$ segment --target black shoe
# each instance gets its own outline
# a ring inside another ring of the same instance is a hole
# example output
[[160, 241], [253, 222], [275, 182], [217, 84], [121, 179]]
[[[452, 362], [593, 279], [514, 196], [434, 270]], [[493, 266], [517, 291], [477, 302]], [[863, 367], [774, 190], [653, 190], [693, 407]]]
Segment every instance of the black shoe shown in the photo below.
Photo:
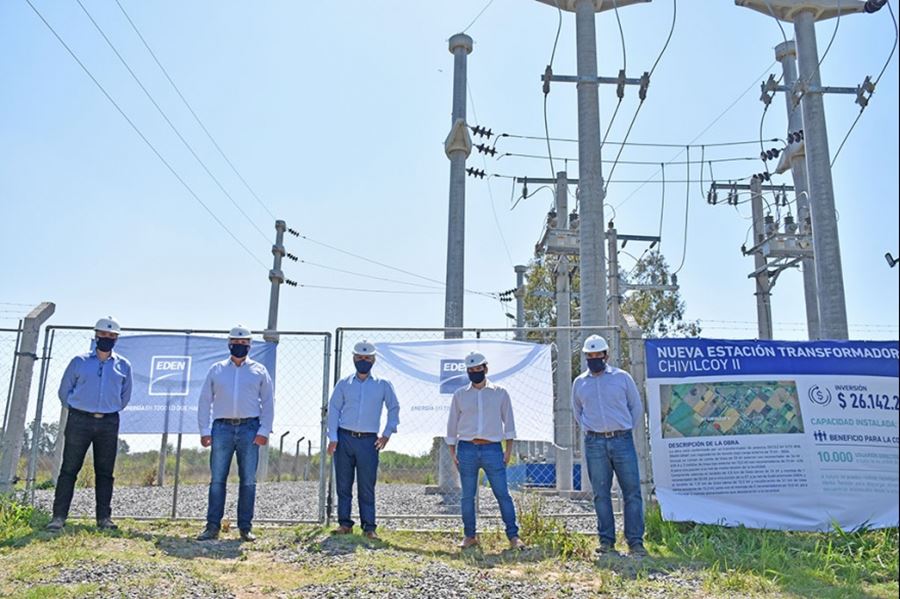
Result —
[[599, 556], [610, 555], [615, 556], [619, 554], [614, 545], [606, 543], [601, 543], [599, 547], [595, 549], [595, 553]]
[[245, 542], [252, 542], [256, 541], [256, 535], [252, 531], [248, 529], [249, 530], [240, 530], [240, 536], [241, 540]]
[[110, 530], [115, 530], [119, 527], [112, 521], [110, 517], [104, 517], [106, 518], [101, 518], [97, 520], [97, 526], [99, 529]]
[[207, 526], [196, 538], [196, 540], [201, 541], [213, 540], [218, 539], [219, 533], [219, 529], [211, 526]]
[[649, 555], [642, 543], [636, 543], [631, 545], [629, 549], [629, 555], [636, 557], [646, 557]]
[[46, 525], [45, 529], [52, 532], [56, 532], [60, 531], [64, 528], [66, 520], [64, 517], [56, 516], [51, 519], [51, 521]]

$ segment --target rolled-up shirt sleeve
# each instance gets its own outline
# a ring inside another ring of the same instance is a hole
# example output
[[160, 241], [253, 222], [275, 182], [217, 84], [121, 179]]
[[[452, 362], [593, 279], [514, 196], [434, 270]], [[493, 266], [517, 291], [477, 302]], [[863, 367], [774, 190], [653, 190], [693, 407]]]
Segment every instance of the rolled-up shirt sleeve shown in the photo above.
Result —
[[512, 440], [516, 438], [516, 434], [513, 410], [509, 394], [504, 389], [504, 394], [501, 405], [501, 418], [504, 430], [503, 437], [506, 440]]
[[384, 403], [387, 409], [387, 421], [382, 436], [389, 437], [396, 432], [399, 424], [400, 405], [393, 386], [390, 382], [385, 381]]
[[458, 438], [459, 409], [458, 398], [459, 392], [453, 394], [453, 396], [448, 414], [446, 441], [447, 445], [454, 446], [457, 444]]
[[334, 388], [328, 404], [328, 412], [327, 416], [328, 428], [328, 437], [331, 442], [338, 442], [338, 430], [340, 419], [340, 415], [344, 400], [343, 388], [343, 381], [339, 381]]
[[271, 378], [267, 370], [264, 370], [260, 385], [260, 426], [258, 430], [257, 435], [265, 437], [269, 437], [272, 431], [274, 420], [274, 391]]
[[68, 402], [68, 398], [77, 383], [77, 358], [73, 358], [68, 364], [61, 380], [58, 392], [58, 396], [63, 406], [67, 406]]
[[132, 395], [133, 381], [133, 372], [130, 363], [126, 363], [126, 375], [123, 382], [121, 393], [121, 409], [125, 409], [130, 401]]
[[637, 428], [639, 424], [643, 424], [644, 412], [642, 400], [638, 389], [632, 377], [628, 375], [626, 383], [626, 403], [632, 418], [632, 427]]
[[208, 373], [201, 389], [198, 405], [198, 423], [201, 436], [211, 436], [211, 431], [210, 423], [212, 400], [213, 402], [213, 368], [211, 368]]

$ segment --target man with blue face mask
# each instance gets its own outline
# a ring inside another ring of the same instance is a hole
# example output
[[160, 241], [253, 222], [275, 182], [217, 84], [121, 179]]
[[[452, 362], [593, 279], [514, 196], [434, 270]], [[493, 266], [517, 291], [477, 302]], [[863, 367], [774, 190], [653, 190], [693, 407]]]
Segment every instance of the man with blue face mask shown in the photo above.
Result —
[[[354, 373], [340, 380], [335, 386], [328, 405], [328, 454], [333, 456], [338, 500], [338, 527], [334, 534], [350, 534], [354, 524], [351, 518], [352, 488], [355, 476], [357, 481], [359, 515], [364, 535], [370, 539], [377, 539], [376, 530], [375, 488], [380, 452], [398, 428], [400, 406], [393, 387], [389, 381], [375, 376], [370, 372], [376, 361], [376, 347], [364, 340], [355, 344], [353, 351]], [[387, 409], [387, 421], [379, 437], [379, 429], [383, 407]]]
[[591, 335], [585, 341], [583, 347], [588, 369], [574, 380], [571, 395], [575, 419], [584, 431], [587, 468], [594, 495], [593, 499], [598, 521], [599, 545], [598, 554], [614, 554], [616, 535], [611, 496], [612, 479], [615, 474], [623, 494], [624, 504], [624, 531], [631, 555], [641, 557], [648, 555], [643, 545], [644, 523], [638, 460], [631, 432], [643, 417], [643, 403], [631, 374], [607, 364], [609, 345], [600, 335]]
[[114, 481], [113, 474], [118, 446], [119, 412], [125, 408], [130, 400], [132, 388], [132, 370], [129, 361], [112, 350], [122, 329], [116, 319], [110, 316], [97, 321], [95, 328], [94, 351], [73, 358], [67, 366], [59, 387], [59, 398], [68, 411], [64, 440], [63, 460], [56, 485], [52, 520], [47, 526], [47, 530], [58, 531], [64, 527], [73, 495], [75, 483], [89, 446], [93, 445], [95, 483], [96, 519], [98, 527], [105, 529], [117, 529], [111, 518], [111, 503]]
[[[516, 432], [510, 396], [506, 390], [487, 379], [488, 367], [486, 356], [477, 352], [472, 352], [464, 359], [470, 384], [457, 390], [453, 396], [449, 410], [446, 441], [452, 458], [459, 471], [462, 492], [461, 508], [464, 530], [464, 538], [460, 545], [463, 550], [479, 544], [476, 531], [475, 497], [477, 490], [479, 469], [483, 469], [498, 503], [511, 549], [520, 550], [526, 547], [519, 537], [514, 504], [508, 489], [506, 468], [510, 459]], [[505, 441], [505, 450], [501, 445], [501, 441]]]
[[230, 357], [212, 365], [201, 390], [198, 407], [198, 421], [202, 447], [212, 447], [210, 458], [211, 475], [206, 528], [196, 539], [204, 541], [218, 538], [225, 507], [226, 486], [233, 455], [237, 456], [239, 483], [237, 521], [241, 539], [249, 543], [256, 539], [252, 529], [256, 489], [256, 473], [260, 450], [266, 446], [272, 430], [274, 415], [273, 383], [266, 367], [248, 357], [252, 336], [249, 329], [240, 325], [230, 330], [228, 342]]

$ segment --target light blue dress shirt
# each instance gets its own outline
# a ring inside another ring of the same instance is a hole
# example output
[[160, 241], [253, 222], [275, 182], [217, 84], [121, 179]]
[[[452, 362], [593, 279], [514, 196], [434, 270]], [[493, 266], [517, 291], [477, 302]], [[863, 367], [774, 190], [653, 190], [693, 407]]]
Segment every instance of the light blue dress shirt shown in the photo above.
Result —
[[328, 415], [328, 430], [329, 440], [335, 443], [338, 439], [338, 427], [356, 432], [378, 433], [383, 405], [387, 409], [387, 420], [382, 436], [388, 437], [396, 432], [399, 422], [400, 406], [393, 387], [389, 381], [376, 377], [370, 373], [363, 381], [355, 373], [338, 381], [329, 400]]
[[229, 358], [212, 364], [201, 391], [198, 406], [198, 423], [202, 436], [209, 436], [211, 432], [211, 420], [223, 418], [250, 418], [259, 417], [260, 425], [257, 434], [266, 437], [271, 434], [274, 417], [274, 407], [273, 386], [269, 373], [264, 365], [248, 358], [239, 367]]
[[79, 410], [94, 413], [109, 413], [118, 412], [125, 408], [130, 401], [132, 389], [132, 370], [130, 361], [114, 352], [105, 361], [101, 361], [94, 352], [73, 357], [63, 375], [58, 392], [58, 396], [63, 405]]
[[572, 404], [575, 418], [584, 431], [603, 432], [610, 432], [622, 430], [631, 430], [643, 417], [643, 405], [636, 385], [630, 373], [607, 364], [605, 372], [594, 376], [588, 371], [580, 375], [574, 380], [572, 388]]

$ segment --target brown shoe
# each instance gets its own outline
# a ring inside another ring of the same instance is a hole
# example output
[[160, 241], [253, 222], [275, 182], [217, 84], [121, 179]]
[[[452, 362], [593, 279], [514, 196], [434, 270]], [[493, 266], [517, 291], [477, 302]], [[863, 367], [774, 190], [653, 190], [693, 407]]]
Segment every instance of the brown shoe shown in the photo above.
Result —
[[528, 549], [526, 545], [519, 537], [515, 537], [509, 540], [510, 550], [523, 550]]
[[365, 537], [370, 540], [376, 541], [380, 540], [375, 531], [367, 531], [363, 533]]
[[346, 535], [352, 533], [352, 527], [348, 527], [342, 525], [332, 531], [332, 535]]
[[464, 550], [473, 547], [477, 546], [479, 544], [479, 540], [475, 537], [465, 537], [459, 544], [460, 549]]

